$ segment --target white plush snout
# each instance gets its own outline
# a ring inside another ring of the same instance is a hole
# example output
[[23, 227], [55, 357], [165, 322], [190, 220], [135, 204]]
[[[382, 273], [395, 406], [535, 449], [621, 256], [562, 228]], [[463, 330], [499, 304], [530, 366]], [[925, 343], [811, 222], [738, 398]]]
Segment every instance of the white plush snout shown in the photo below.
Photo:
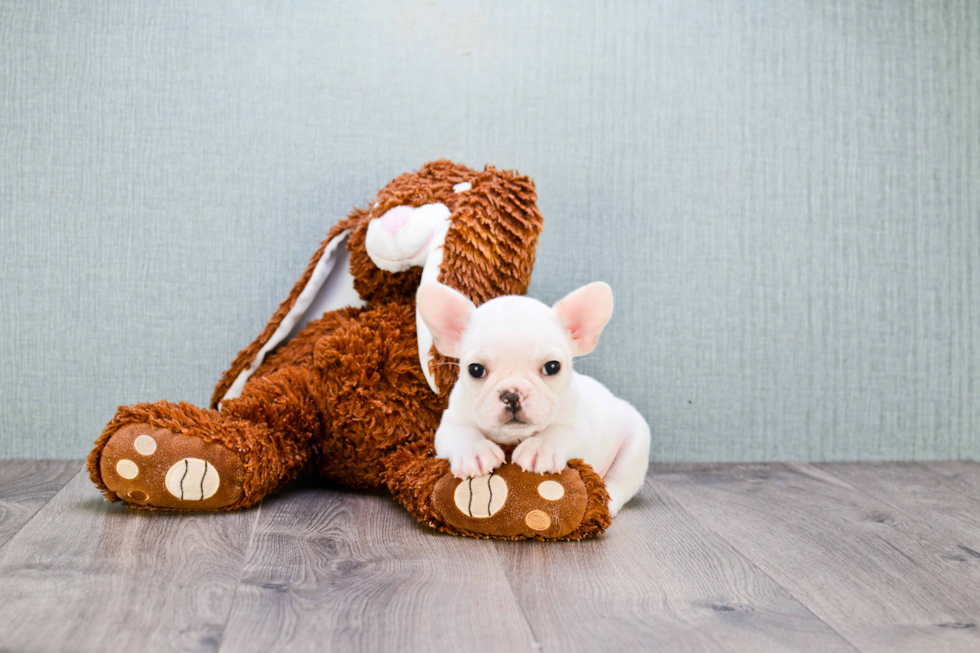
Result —
[[372, 219], [368, 227], [365, 244], [367, 252], [372, 261], [378, 268], [395, 273], [414, 267], [424, 265], [434, 247], [443, 243], [435, 243], [436, 237], [450, 216], [450, 211], [444, 204], [436, 203], [415, 208], [403, 205], [392, 208], [379, 218]]
[[[415, 208], [403, 205], [392, 208], [381, 217], [372, 219], [368, 226], [365, 241], [365, 248], [372, 262], [380, 269], [394, 273], [402, 272], [413, 267], [423, 267], [421, 284], [436, 282], [442, 261], [442, 248], [450, 226], [451, 212], [444, 204], [434, 203]], [[429, 367], [432, 336], [423, 320], [417, 315], [417, 335], [419, 358], [423, 373], [432, 391], [438, 393], [438, 389]]]

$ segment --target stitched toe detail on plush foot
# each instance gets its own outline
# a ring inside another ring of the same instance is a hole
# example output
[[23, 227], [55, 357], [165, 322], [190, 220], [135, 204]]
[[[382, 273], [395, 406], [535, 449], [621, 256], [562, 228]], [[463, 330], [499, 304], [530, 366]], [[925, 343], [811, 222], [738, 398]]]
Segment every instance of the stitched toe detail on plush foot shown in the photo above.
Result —
[[517, 464], [508, 463], [495, 470], [492, 474], [478, 478], [459, 480], [448, 474], [437, 482], [433, 494], [433, 505], [437, 514], [450, 526], [470, 535], [510, 539], [561, 539], [571, 536], [582, 524], [586, 512], [588, 491], [578, 471], [567, 466], [560, 474], [539, 474], [523, 471]]
[[237, 455], [223, 445], [191, 436], [174, 433], [167, 429], [140, 424], [132, 424], [122, 428], [111, 436], [102, 451], [99, 466], [102, 479], [106, 487], [120, 499], [135, 507], [193, 510], [215, 510], [235, 504], [242, 498], [243, 465]]

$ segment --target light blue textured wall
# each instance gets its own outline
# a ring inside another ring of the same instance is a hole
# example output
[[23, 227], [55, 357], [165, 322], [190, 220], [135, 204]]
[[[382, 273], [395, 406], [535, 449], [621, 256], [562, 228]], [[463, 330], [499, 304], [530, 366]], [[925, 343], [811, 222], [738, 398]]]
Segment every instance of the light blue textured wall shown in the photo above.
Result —
[[980, 458], [980, 3], [882, 0], [689, 2], [336, 2], [288, 0], [267, 9], [241, 3], [80, 0], [76, 2], [0, 1], [0, 407], [0, 457], [80, 457], [119, 404], [164, 398], [205, 403], [219, 374], [267, 321], [331, 223], [398, 174], [436, 156], [516, 168], [536, 178], [546, 226], [531, 293], [550, 302], [584, 282], [604, 278], [617, 292], [617, 312], [596, 354], [580, 366], [638, 405], [654, 427], [657, 460]]

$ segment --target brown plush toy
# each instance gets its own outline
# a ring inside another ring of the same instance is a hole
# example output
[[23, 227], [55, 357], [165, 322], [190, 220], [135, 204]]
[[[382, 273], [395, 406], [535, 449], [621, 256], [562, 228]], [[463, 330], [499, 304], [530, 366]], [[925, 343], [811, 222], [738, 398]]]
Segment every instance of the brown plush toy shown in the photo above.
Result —
[[588, 465], [573, 460], [561, 474], [529, 474], [509, 462], [487, 477], [461, 481], [450, 475], [447, 461], [434, 458], [433, 437], [457, 374], [457, 364], [438, 355], [427, 328], [416, 315], [415, 298], [419, 284], [436, 280], [460, 290], [478, 304], [500, 295], [525, 293], [529, 281], [542, 222], [531, 179], [489, 167], [480, 172], [442, 160], [397, 178], [380, 191], [369, 209], [357, 209], [332, 228], [290, 294], [257, 339], [240, 352], [215, 389], [209, 411], [186, 403], [161, 402], [122, 407], [98, 438], [88, 461], [91, 477], [109, 501], [123, 501], [131, 508], [166, 510], [232, 510], [253, 505], [306, 470], [355, 488], [387, 488], [419, 521], [446, 532], [477, 537], [556, 539], [577, 539], [601, 533], [610, 522], [604, 483]]

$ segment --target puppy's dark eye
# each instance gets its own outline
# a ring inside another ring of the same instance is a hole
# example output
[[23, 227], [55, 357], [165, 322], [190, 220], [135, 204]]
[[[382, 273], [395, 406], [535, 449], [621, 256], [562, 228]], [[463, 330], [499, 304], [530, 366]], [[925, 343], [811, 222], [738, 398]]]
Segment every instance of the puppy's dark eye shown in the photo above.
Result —
[[477, 363], [473, 363], [468, 366], [468, 371], [470, 375], [474, 378], [482, 378], [486, 375], [486, 371], [483, 365]]
[[554, 375], [558, 373], [561, 368], [561, 364], [557, 361], [549, 361], [544, 365], [543, 370], [544, 375]]

